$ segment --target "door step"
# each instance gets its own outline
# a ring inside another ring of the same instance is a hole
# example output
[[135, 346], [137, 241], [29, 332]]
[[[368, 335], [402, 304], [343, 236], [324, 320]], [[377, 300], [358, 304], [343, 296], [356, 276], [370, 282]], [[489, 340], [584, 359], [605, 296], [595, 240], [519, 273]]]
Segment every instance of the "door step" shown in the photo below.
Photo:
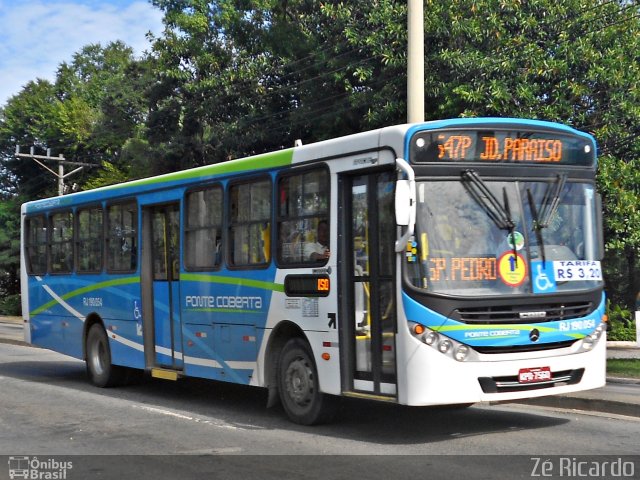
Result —
[[397, 403], [396, 397], [379, 395], [360, 392], [350, 391], [344, 391], [343, 394], [344, 396], [348, 397], [381, 401], [392, 403]]
[[181, 372], [175, 370], [159, 368], [151, 368], [151, 376], [154, 378], [164, 379], [165, 380], [176, 381], [182, 376]]

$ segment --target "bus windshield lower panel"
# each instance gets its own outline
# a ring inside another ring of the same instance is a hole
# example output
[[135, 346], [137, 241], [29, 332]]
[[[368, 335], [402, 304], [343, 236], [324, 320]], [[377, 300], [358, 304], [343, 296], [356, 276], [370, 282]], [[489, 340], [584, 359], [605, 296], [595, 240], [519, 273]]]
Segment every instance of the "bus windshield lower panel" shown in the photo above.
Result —
[[406, 260], [411, 284], [425, 292], [448, 295], [477, 297], [572, 292], [596, 288], [602, 284], [594, 189], [592, 184], [568, 182], [565, 176], [550, 177], [548, 181], [505, 181], [485, 180], [469, 169], [458, 181], [435, 180], [418, 182], [416, 233], [406, 252]]

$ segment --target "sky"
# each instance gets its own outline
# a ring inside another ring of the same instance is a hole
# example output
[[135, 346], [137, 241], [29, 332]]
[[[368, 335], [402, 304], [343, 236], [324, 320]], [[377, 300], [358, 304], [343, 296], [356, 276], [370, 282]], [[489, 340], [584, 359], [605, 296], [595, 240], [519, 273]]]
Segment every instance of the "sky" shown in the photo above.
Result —
[[81, 50], [85, 45], [99, 43], [105, 46], [110, 42], [119, 40], [132, 47], [136, 56], [151, 48], [145, 34], [150, 31], [158, 36], [162, 31], [162, 12], [145, 0], [0, 0], [0, 106], [4, 105], [9, 98], [18, 93], [27, 82], [39, 78], [54, 81], [58, 67], [63, 62], [71, 62], [73, 54]]

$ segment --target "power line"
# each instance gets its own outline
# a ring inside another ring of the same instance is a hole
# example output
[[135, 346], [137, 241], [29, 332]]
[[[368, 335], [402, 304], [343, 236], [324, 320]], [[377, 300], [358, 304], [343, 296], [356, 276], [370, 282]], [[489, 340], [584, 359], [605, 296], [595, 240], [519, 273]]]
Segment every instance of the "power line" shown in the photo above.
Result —
[[[70, 176], [82, 170], [86, 167], [92, 167], [96, 166], [93, 164], [71, 161], [66, 160], [62, 154], [57, 157], [52, 157], [50, 154], [50, 149], [47, 150], [47, 155], [36, 155], [34, 152], [34, 147], [31, 147], [29, 155], [20, 153], [20, 146], [17, 144], [16, 149], [15, 156], [19, 158], [29, 158], [35, 162], [57, 178], [58, 184], [58, 195], [61, 196], [65, 194], [65, 189], [64, 180]], [[45, 164], [50, 161], [56, 162], [58, 165], [58, 170], [57, 172], [50, 168]], [[70, 172], [65, 173], [64, 169], [65, 165], [75, 166], [76, 168]]]

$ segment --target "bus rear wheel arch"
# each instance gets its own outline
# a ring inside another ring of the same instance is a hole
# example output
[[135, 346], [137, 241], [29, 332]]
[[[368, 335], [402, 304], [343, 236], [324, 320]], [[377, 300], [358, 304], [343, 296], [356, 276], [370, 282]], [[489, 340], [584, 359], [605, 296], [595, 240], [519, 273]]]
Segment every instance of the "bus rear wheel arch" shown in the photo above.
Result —
[[337, 411], [338, 403], [338, 398], [321, 392], [319, 386], [317, 370], [309, 344], [300, 338], [292, 338], [285, 344], [280, 353], [277, 369], [277, 379], [278, 391], [282, 405], [289, 419], [298, 424], [309, 425], [324, 423], [331, 421]]

